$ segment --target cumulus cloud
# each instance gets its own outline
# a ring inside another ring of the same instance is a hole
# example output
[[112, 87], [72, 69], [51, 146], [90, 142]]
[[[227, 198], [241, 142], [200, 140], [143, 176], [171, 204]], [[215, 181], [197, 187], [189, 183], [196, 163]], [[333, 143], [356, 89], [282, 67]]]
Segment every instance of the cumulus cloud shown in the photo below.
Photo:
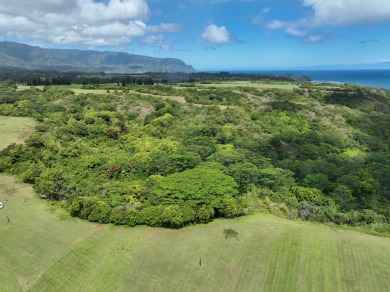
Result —
[[182, 29], [179, 25], [168, 23], [152, 26], [147, 26], [146, 21], [149, 14], [149, 10], [146, 0], [109, 0], [98, 2], [90, 0], [18, 0], [0, 1], [0, 30], [7, 38], [30, 40], [45, 40], [52, 43], [61, 44], [74, 44], [92, 46], [121, 45], [130, 43], [134, 37], [142, 36], [150, 32], [176, 32]]
[[231, 43], [231, 39], [230, 34], [226, 28], [227, 27], [223, 26], [219, 27], [213, 24], [210, 24], [205, 30], [202, 34], [202, 39], [206, 41], [212, 45], [221, 45]]
[[319, 25], [340, 26], [364, 23], [375, 23], [379, 22], [390, 21], [390, 1], [386, 0], [369, 0], [371, 1], [363, 0], [303, 0], [304, 5], [312, 8], [314, 12], [313, 25]]
[[285, 22], [278, 20], [274, 20], [266, 23], [266, 28], [272, 30], [276, 30], [283, 29], [286, 34], [293, 37], [297, 38], [298, 41], [302, 43], [311, 44], [321, 43], [339, 37], [335, 34], [331, 33], [313, 32], [305, 26], [305, 21], [289, 22]]
[[331, 33], [316, 32], [326, 27], [345, 26], [360, 24], [375, 23], [390, 21], [390, 1], [388, 0], [302, 0], [302, 5], [308, 8], [312, 11], [311, 16], [306, 17], [292, 21], [287, 22], [277, 19], [272, 20], [265, 23], [265, 27], [270, 30], [284, 30], [286, 34], [297, 38], [300, 42], [313, 44], [330, 40], [339, 37], [335, 34]]

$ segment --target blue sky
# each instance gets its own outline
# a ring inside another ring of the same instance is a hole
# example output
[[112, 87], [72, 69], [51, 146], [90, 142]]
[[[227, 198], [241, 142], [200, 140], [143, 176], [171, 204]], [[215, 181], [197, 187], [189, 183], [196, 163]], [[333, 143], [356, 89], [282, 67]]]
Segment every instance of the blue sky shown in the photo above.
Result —
[[384, 62], [390, 59], [390, 0], [192, 0], [107, 0], [103, 1], [83, 0], [14, 0], [0, 2], [0, 40], [16, 41], [49, 48], [71, 48], [122, 51], [130, 53], [161, 57], [175, 57], [183, 60], [198, 70], [245, 70], [268, 69], [290, 69], [331, 64], [352, 64]]

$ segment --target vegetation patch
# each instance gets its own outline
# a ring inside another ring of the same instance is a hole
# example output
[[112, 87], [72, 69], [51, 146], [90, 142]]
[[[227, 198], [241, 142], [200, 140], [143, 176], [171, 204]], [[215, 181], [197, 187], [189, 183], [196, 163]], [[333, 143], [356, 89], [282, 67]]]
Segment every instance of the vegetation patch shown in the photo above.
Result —
[[[387, 233], [390, 210], [389, 197], [389, 165], [390, 122], [388, 112], [389, 92], [349, 85], [332, 86], [325, 92], [321, 84], [317, 90], [314, 84], [301, 83], [294, 89], [240, 87], [206, 88], [193, 82], [176, 84], [150, 84], [150, 79], [140, 76], [123, 82], [82, 86], [91, 92], [75, 94], [71, 87], [46, 86], [41, 90], [31, 89], [17, 91], [14, 84], [8, 81], [1, 83], [0, 114], [10, 117], [31, 117], [36, 121], [36, 132], [27, 139], [24, 145], [12, 144], [0, 152], [0, 171], [19, 175], [22, 181], [33, 184], [34, 190], [43, 198], [61, 202], [71, 215], [94, 222], [133, 226], [138, 225], [161, 226], [177, 228], [198, 223], [205, 223], [219, 217], [239, 217], [259, 210], [266, 210], [282, 217], [343, 225], [349, 224]], [[186, 97], [186, 104], [174, 100], [178, 96]], [[106, 90], [105, 94], [94, 94], [93, 90]]]
[[272, 215], [260, 214], [247, 216], [232, 220], [220, 219], [206, 225], [191, 226], [178, 230], [142, 227], [129, 228], [95, 224], [73, 218], [61, 208], [48, 204], [32, 195], [32, 187], [16, 181], [15, 177], [0, 174], [0, 199], [7, 204], [0, 211], [1, 254], [0, 261], [0, 291], [82, 290], [127, 291], [219, 290], [230, 291], [288, 290], [297, 291], [316, 290], [339, 291], [359, 290], [366, 291], [385, 291], [390, 289], [389, 273], [390, 243], [388, 238], [371, 236], [353, 231], [345, 231], [320, 225], [281, 219]]
[[1, 134], [0, 145], [0, 149], [4, 149], [7, 146], [12, 143], [22, 143], [30, 135], [31, 135], [34, 130], [35, 123], [34, 119], [30, 118], [20, 118], [8, 117], [0, 116], [0, 126]]
[[[180, 290], [269, 291], [278, 290], [305, 291], [309, 290], [332, 291], [360, 290], [365, 291], [385, 291], [390, 289], [389, 273], [390, 243], [388, 238], [371, 236], [354, 231], [346, 231], [318, 224], [281, 219], [272, 215], [261, 213], [233, 219], [219, 219], [205, 225], [197, 225], [174, 230], [142, 226], [131, 228], [95, 224], [71, 217], [60, 205], [65, 204], [40, 200], [34, 193], [31, 185], [22, 183], [14, 176], [0, 174], [0, 201], [4, 202], [4, 208], [0, 210], [1, 255], [0, 259], [0, 291], [45, 291], [49, 290], [120, 291], [171, 291]], [[156, 190], [169, 191], [171, 198], [182, 192], [174, 182], [179, 179], [185, 180], [183, 188], [188, 184], [187, 196], [192, 195], [191, 188], [197, 188], [199, 182], [192, 180], [201, 166], [206, 177], [204, 181], [212, 183], [214, 188], [206, 188], [210, 193], [223, 195], [225, 191], [236, 195], [240, 185], [220, 171], [229, 157], [226, 153], [218, 158], [221, 163], [207, 162], [193, 169], [164, 177], [156, 175], [149, 177], [148, 183]], [[285, 215], [291, 212], [285, 203], [275, 203], [279, 196], [264, 188], [261, 193], [265, 199], [257, 202], [266, 210]], [[261, 171], [260, 179], [269, 186], [277, 184], [275, 178], [284, 176], [284, 181], [279, 181], [280, 185], [292, 184], [291, 173], [278, 167]], [[326, 199], [320, 191], [296, 186], [292, 190], [296, 199], [302, 202], [316, 202]], [[190, 209], [169, 205], [163, 210], [162, 218], [187, 218], [182, 214], [177, 217], [177, 213]], [[142, 149], [149, 151], [156, 147], [169, 145], [172, 150], [179, 144], [165, 142], [153, 143], [144, 142]], [[230, 196], [223, 203], [224, 208], [229, 208], [234, 216], [238, 205]], [[90, 156], [88, 167], [97, 167], [102, 161]], [[137, 210], [137, 200], [126, 195], [127, 203]], [[232, 146], [219, 145], [217, 151], [233, 151]], [[240, 198], [257, 201], [257, 190], [254, 197], [248, 193]], [[25, 118], [13, 118], [14, 123], [26, 122]], [[204, 214], [215, 209], [202, 207]], [[240, 174], [248, 173], [251, 168], [247, 163], [246, 171]], [[211, 182], [215, 176], [219, 180], [218, 184]], [[100, 205], [94, 210], [103, 210]], [[35, 140], [35, 146], [42, 142]], [[1, 133], [5, 133], [3, 124]]]

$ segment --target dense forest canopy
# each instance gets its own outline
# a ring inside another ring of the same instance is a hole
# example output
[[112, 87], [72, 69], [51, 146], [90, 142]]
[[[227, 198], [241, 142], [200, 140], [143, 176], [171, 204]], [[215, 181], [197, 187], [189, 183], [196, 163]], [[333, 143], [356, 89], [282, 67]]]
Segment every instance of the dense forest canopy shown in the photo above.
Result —
[[0, 81], [13, 80], [19, 84], [32, 85], [34, 86], [39, 85], [58, 85], [81, 84], [85, 85], [90, 84], [100, 84], [115, 83], [123, 85], [142, 83], [143, 80], [148, 80], [154, 83], [160, 83], [164, 84], [168, 83], [187, 82], [200, 82], [209, 83], [212, 81], [257, 81], [262, 80], [267, 81], [299, 81], [304, 82], [310, 80], [306, 77], [290, 75], [260, 74], [243, 74], [223, 72], [216, 73], [198, 72], [189, 73], [179, 72], [165, 73], [153, 72], [126, 74], [117, 74], [101, 72], [92, 73], [77, 71], [70, 71], [62, 72], [54, 70], [29, 70], [17, 68], [5, 67], [0, 67]]
[[[347, 85], [296, 83], [289, 89], [266, 88], [253, 86], [220, 87], [190, 82], [185, 83], [158, 85], [123, 84], [93, 85], [89, 92], [75, 92], [72, 88], [48, 86], [40, 90], [36, 88], [21, 90], [11, 81], [2, 81], [0, 88], [0, 116], [33, 116], [38, 123], [35, 133], [22, 145], [12, 144], [0, 153], [0, 171], [19, 175], [22, 181], [33, 184], [36, 192], [45, 198], [62, 202], [72, 215], [95, 222], [120, 224], [177, 227], [198, 222], [207, 222], [216, 217], [235, 217], [263, 207], [283, 217], [341, 224], [386, 224], [390, 219], [390, 168], [389, 153], [390, 131], [390, 91]], [[94, 89], [103, 89], [105, 93], [96, 93]]]

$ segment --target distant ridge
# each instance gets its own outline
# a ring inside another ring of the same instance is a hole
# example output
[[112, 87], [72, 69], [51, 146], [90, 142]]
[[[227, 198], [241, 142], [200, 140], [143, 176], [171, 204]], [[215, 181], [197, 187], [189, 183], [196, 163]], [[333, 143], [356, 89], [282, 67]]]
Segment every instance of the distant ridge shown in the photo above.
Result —
[[0, 67], [19, 68], [37, 70], [77, 71], [90, 72], [121, 73], [167, 72], [181, 72], [188, 73], [195, 72], [194, 68], [190, 65], [185, 64], [182, 60], [173, 58], [159, 58], [130, 54], [122, 52], [104, 52], [88, 50], [66, 49], [47, 49], [9, 41], [0, 42]]

